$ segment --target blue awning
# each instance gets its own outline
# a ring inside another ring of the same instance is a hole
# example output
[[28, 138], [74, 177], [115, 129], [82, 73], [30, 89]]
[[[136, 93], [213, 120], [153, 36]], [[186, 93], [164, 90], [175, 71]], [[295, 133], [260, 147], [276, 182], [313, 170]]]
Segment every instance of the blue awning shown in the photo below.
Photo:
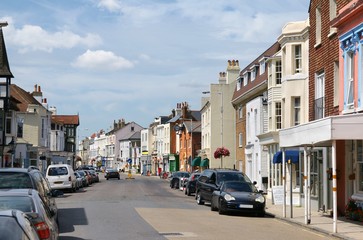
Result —
[[[299, 162], [299, 155], [300, 151], [296, 150], [286, 150], [285, 153], [285, 161], [287, 164], [290, 159], [292, 161], [290, 162], [295, 164]], [[275, 164], [282, 163], [282, 151], [278, 151], [278, 152], [274, 154], [273, 159], [273, 163]]]

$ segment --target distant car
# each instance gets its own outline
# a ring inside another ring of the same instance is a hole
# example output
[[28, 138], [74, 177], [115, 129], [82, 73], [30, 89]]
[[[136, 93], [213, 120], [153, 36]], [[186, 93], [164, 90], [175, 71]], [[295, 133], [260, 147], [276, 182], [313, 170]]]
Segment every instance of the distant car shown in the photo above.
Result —
[[94, 170], [88, 170], [90, 173], [93, 179], [93, 182], [99, 182], [99, 178], [98, 173]]
[[2, 189], [0, 192], [0, 210], [7, 210], [14, 209], [22, 211], [28, 215], [30, 220], [34, 226], [37, 232], [40, 239], [53, 240], [57, 240], [59, 233], [57, 221], [54, 211], [47, 207], [36, 190], [32, 189]]
[[27, 215], [21, 211], [12, 209], [14, 210], [8, 210], [0, 211], [0, 239], [13, 240], [25, 239], [32, 240], [39, 240], [38, 235], [29, 219]]
[[90, 170], [82, 170], [86, 175], [89, 185], [91, 185], [92, 184], [94, 179], [92, 175], [89, 171]]
[[52, 189], [64, 190], [68, 190], [72, 192], [76, 192], [76, 176], [75, 178], [73, 167], [67, 164], [57, 164], [55, 165], [49, 165], [46, 172], [46, 177], [48, 180]]
[[261, 217], [265, 215], [265, 198], [262, 190], [258, 191], [254, 184], [250, 182], [232, 181], [225, 181], [219, 188], [213, 192], [211, 202], [211, 211], [219, 210], [219, 213], [222, 214], [229, 212], [236, 212], [253, 213]]
[[105, 177], [108, 181], [111, 178], [118, 178], [116, 179], [120, 180], [120, 175], [118, 171], [116, 170], [118, 169], [107, 169], [106, 174], [105, 172]]
[[54, 198], [63, 195], [63, 192], [56, 190], [52, 190], [49, 183], [42, 173], [38, 169], [30, 167], [31, 168], [0, 168], [0, 189], [21, 189], [19, 188], [33, 189], [37, 190], [45, 203], [52, 211], [57, 212], [57, 206]]
[[82, 170], [78, 170], [74, 172], [78, 173], [82, 178], [82, 183], [83, 187], [85, 187], [89, 186], [88, 178], [86, 173]]
[[189, 172], [183, 171], [176, 171], [178, 172], [173, 172], [169, 179], [170, 179], [170, 187], [172, 188], [179, 189], [181, 185], [181, 181], [185, 180], [183, 179], [185, 178], [189, 178], [190, 174]]
[[185, 186], [184, 191], [185, 195], [186, 195], [190, 196], [191, 194], [196, 192], [196, 182], [198, 178], [201, 174], [202, 173], [196, 172], [194, 173], [192, 173], [190, 177], [185, 181]]
[[211, 200], [213, 191], [217, 190], [223, 182], [228, 181], [232, 181], [251, 182], [247, 175], [239, 171], [230, 169], [205, 169], [197, 180], [196, 183], [196, 196], [197, 204], [200, 205], [204, 204], [205, 201], [210, 202]]

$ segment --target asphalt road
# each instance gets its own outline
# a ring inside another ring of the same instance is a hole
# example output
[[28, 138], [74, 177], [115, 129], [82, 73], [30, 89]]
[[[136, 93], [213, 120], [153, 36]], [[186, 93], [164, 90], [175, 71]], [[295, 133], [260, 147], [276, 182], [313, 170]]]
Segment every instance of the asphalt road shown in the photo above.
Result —
[[220, 215], [216, 212], [211, 212], [208, 204], [201, 206], [196, 204], [194, 197], [188, 197], [181, 191], [170, 189], [167, 181], [154, 177], [150, 177], [135, 175], [133, 179], [127, 179], [127, 175], [121, 175], [121, 180], [113, 179], [107, 180], [100, 174], [101, 182], [74, 193], [65, 193], [63, 197], [57, 198], [57, 204], [59, 209], [60, 235], [60, 240], [78, 240], [82, 239], [103, 240], [129, 239], [134, 240], [173, 239], [177, 240], [192, 239], [236, 239], [281, 240], [285, 239], [304, 240], [327, 239], [327, 237], [267, 216], [262, 218], [245, 215]]

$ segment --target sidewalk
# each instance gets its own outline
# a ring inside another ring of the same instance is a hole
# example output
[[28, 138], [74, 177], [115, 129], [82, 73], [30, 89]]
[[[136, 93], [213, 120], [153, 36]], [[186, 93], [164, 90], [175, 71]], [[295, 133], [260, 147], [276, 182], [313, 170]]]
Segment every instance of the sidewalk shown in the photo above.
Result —
[[293, 207], [293, 218], [290, 217], [291, 210], [290, 206], [286, 206], [286, 218], [283, 218], [283, 205], [273, 205], [271, 199], [267, 199], [266, 206], [266, 213], [273, 216], [278, 219], [304, 227], [308, 229], [312, 230], [334, 237], [341, 239], [354, 240], [363, 240], [363, 223], [356, 221], [351, 221], [343, 217], [338, 218], [337, 223], [337, 233], [333, 233], [333, 218], [324, 214], [320, 212], [315, 211], [311, 211], [311, 222], [307, 225], [305, 224], [304, 207]]

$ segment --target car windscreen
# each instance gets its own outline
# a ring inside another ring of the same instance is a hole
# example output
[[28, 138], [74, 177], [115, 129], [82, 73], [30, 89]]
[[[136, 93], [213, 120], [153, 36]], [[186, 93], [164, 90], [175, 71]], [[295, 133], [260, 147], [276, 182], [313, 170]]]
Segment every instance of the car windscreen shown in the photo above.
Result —
[[249, 179], [246, 179], [242, 173], [240, 172], [219, 172], [221, 173], [217, 173], [217, 183], [218, 185], [223, 182], [228, 181], [236, 181], [249, 182]]
[[0, 196], [0, 211], [2, 210], [6, 210], [15, 209], [19, 210], [23, 212], [35, 212], [35, 209], [34, 204], [31, 198], [27, 196]]
[[243, 182], [225, 182], [225, 183], [222, 188], [223, 191], [230, 192], [257, 192], [257, 190], [251, 183]]
[[15, 172], [0, 172], [0, 189], [12, 189], [17, 188], [15, 189], [24, 188], [33, 188], [32, 182], [30, 177], [27, 173]]
[[0, 216], [0, 239], [24, 239], [24, 233], [22, 229], [18, 224], [15, 218], [11, 217], [4, 216]]
[[61, 167], [52, 167], [48, 169], [48, 176], [53, 176], [68, 175], [68, 171], [67, 167], [63, 167], [59, 166]]

